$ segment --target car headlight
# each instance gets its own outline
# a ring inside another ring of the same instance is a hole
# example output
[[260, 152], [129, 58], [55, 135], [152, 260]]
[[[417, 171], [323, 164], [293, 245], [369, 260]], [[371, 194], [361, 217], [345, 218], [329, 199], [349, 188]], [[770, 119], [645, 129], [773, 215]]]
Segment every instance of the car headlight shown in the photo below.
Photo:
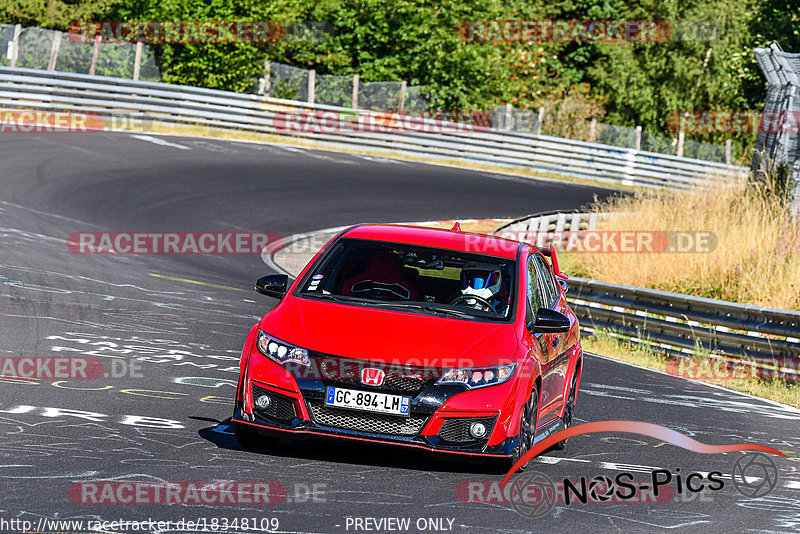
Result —
[[306, 366], [310, 366], [310, 361], [307, 349], [294, 346], [278, 340], [269, 336], [264, 332], [259, 330], [257, 342], [258, 350], [265, 356], [278, 363], [295, 362]]
[[512, 376], [517, 364], [506, 365], [493, 367], [469, 368], [451, 368], [439, 379], [437, 383], [445, 384], [460, 383], [472, 389], [496, 385], [506, 382]]

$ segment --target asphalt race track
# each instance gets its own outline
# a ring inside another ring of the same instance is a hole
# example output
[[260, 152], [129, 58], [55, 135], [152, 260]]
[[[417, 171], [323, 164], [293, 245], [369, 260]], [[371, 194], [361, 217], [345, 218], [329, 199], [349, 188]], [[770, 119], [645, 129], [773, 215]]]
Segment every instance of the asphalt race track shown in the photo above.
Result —
[[[332, 532], [397, 531], [388, 518], [409, 518], [408, 532], [556, 532], [685, 530], [727, 532], [800, 530], [800, 411], [587, 355], [576, 422], [624, 419], [658, 423], [708, 444], [757, 443], [792, 452], [787, 459], [774, 457], [781, 474], [776, 489], [760, 500], [743, 496], [726, 477], [723, 489], [677, 493], [660, 503], [609, 502], [560, 504], [540, 519], [525, 518], [495, 496], [489, 484], [503, 477], [485, 466], [417, 452], [334, 441], [285, 442], [271, 452], [241, 450], [228, 429], [239, 356], [246, 332], [275, 302], [252, 291], [253, 280], [270, 272], [259, 255], [79, 255], [67, 250], [67, 235], [82, 231], [269, 231], [285, 235], [365, 221], [387, 222], [520, 216], [537, 211], [579, 207], [612, 192], [592, 187], [507, 177], [482, 172], [289, 147], [170, 137], [137, 138], [127, 134], [96, 133], [0, 136], [0, 357], [80, 355], [100, 357], [113, 375], [89, 381], [0, 379], [0, 521], [28, 520], [37, 531], [77, 531], [40, 523], [40, 519], [147, 520], [277, 518], [280, 532]], [[594, 434], [573, 438], [565, 451], [542, 455], [531, 468], [556, 480], [614, 476], [628, 470], [640, 481], [650, 481], [652, 469], [667, 469], [674, 476], [717, 471], [729, 476], [741, 453], [699, 454], [642, 435]], [[286, 498], [275, 504], [83, 504], [71, 486], [89, 481], [229, 481], [262, 482], [286, 489]], [[255, 532], [251, 529], [228, 528], [228, 532]]]

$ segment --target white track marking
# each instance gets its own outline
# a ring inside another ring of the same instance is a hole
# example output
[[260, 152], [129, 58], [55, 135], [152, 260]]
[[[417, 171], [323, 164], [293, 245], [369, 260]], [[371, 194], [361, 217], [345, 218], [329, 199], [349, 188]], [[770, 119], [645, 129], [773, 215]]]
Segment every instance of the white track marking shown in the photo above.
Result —
[[677, 377], [663, 371], [640, 366], [630, 363], [617, 360], [609, 357], [591, 353], [585, 353], [588, 355], [604, 359], [615, 363], [632, 367], [648, 371], [666, 376], [678, 380], [683, 380], [700, 385], [721, 390], [725, 392], [734, 394], [752, 399], [778, 407], [794, 413], [800, 415], [800, 409], [792, 406], [746, 393], [734, 390], [715, 384], [708, 383], [689, 378]]
[[183, 150], [190, 150], [190, 147], [183, 145], [171, 142], [160, 138], [147, 135], [138, 134], [136, 135], [132, 135], [133, 138], [152, 143], [158, 145], [162, 146], [175, 148]]

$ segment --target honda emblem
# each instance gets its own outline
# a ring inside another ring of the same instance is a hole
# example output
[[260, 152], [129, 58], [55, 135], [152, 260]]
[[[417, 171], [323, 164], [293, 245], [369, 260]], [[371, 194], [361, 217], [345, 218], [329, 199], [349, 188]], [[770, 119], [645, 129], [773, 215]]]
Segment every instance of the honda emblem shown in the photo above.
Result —
[[364, 368], [361, 373], [361, 382], [366, 385], [373, 386], [382, 386], [385, 376], [385, 374], [383, 370], [375, 368]]

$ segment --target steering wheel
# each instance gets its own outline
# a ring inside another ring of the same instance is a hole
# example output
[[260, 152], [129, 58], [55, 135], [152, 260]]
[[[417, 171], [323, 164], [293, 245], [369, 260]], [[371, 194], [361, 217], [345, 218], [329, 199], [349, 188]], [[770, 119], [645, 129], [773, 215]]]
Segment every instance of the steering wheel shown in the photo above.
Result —
[[486, 299], [482, 297], [475, 295], [460, 295], [453, 299], [450, 303], [450, 305], [458, 305], [463, 303], [469, 300], [474, 300], [485, 307], [484, 311], [496, 311], [491, 303]]
[[373, 293], [379, 297], [391, 295], [403, 300], [410, 300], [410, 294], [409, 290], [400, 284], [396, 283], [384, 283], [366, 279], [354, 283], [351, 287], [351, 292], [353, 295], [367, 293]]

